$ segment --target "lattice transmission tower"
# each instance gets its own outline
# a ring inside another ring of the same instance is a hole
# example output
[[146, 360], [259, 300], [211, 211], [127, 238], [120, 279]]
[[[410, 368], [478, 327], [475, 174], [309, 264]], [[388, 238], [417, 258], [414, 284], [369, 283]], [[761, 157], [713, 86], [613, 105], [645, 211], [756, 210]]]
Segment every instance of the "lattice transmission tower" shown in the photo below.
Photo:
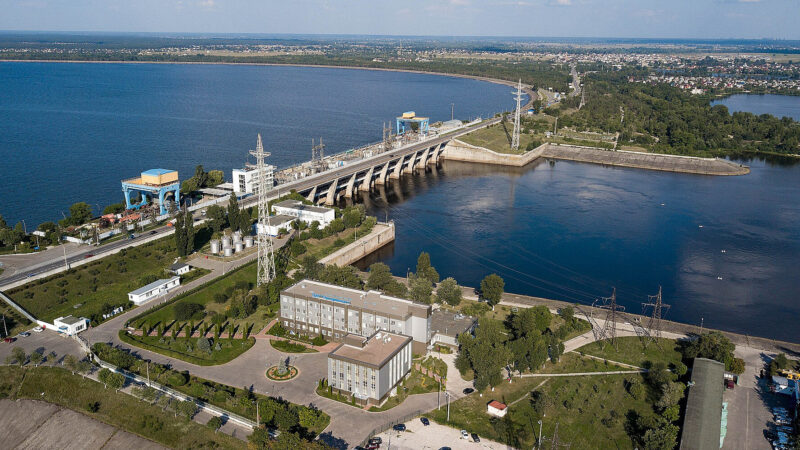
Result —
[[250, 151], [250, 154], [254, 156], [256, 160], [255, 168], [257, 172], [258, 188], [256, 194], [258, 198], [258, 224], [256, 228], [258, 257], [257, 278], [257, 287], [267, 283], [275, 278], [275, 268], [272, 242], [268, 232], [270, 225], [269, 211], [267, 195], [267, 177], [265, 159], [271, 154], [264, 151], [261, 136], [259, 132], [257, 140], [257, 146], [255, 151]]
[[648, 303], [642, 303], [643, 309], [643, 315], [646, 315], [647, 308], [652, 308], [652, 313], [648, 321], [647, 329], [650, 339], [658, 344], [656, 337], [661, 337], [661, 326], [662, 310], [667, 310], [671, 306], [662, 302], [662, 289], [660, 285], [657, 295], [648, 295]]
[[611, 343], [615, 348], [617, 344], [616, 339], [616, 329], [618, 312], [623, 312], [625, 308], [616, 304], [616, 289], [613, 287], [612, 296], [601, 298], [602, 304], [596, 307], [607, 310], [604, 326], [600, 334], [600, 336], [604, 343], [607, 341]]
[[520, 119], [522, 96], [523, 96], [522, 89], [521, 78], [518, 83], [517, 90], [514, 94], [515, 94], [516, 104], [516, 108], [514, 118], [514, 128], [513, 130], [511, 147], [512, 151], [516, 151], [519, 149], [520, 139]]

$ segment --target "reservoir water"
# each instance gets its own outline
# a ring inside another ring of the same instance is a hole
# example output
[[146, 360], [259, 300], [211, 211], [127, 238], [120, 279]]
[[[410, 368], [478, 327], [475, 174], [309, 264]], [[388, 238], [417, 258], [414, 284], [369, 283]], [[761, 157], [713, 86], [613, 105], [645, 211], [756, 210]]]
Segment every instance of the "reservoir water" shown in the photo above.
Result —
[[328, 154], [382, 140], [382, 125], [391, 123], [402, 112], [412, 110], [435, 121], [451, 119], [451, 104], [455, 104], [455, 118], [468, 119], [512, 108], [514, 100], [507, 86], [454, 77], [394, 72], [322, 68], [214, 65], [54, 63], [0, 62], [0, 212], [11, 225], [24, 219], [29, 229], [42, 221], [59, 219], [73, 202], [84, 201], [94, 206], [95, 212], [106, 205], [123, 200], [119, 181], [151, 168], [177, 169], [183, 179], [193, 174], [196, 165], [223, 170], [229, 180], [231, 168], [243, 167], [260, 131], [272, 165], [283, 167], [311, 158], [311, 139], [323, 137]]
[[793, 96], [766, 94], [737, 94], [712, 102], [712, 105], [720, 104], [724, 105], [732, 112], [750, 112], [757, 115], [766, 114], [771, 114], [777, 117], [789, 117], [800, 122], [800, 96]]
[[[414, 175], [371, 194], [365, 200], [372, 214], [396, 220], [397, 244], [376, 256], [389, 264], [397, 276], [414, 269], [418, 252], [427, 250], [440, 273], [475, 287], [485, 275], [495, 272], [506, 278], [506, 291], [584, 303], [617, 289], [620, 304], [632, 312], [641, 312], [641, 304], [662, 285], [665, 303], [672, 305], [665, 318], [711, 327], [793, 341], [800, 339], [796, 321], [800, 314], [800, 166], [752, 160], [750, 175], [735, 177], [707, 177], [563, 162], [536, 164], [514, 170], [451, 162], [425, 175]], [[509, 87], [475, 81], [430, 75], [337, 69], [209, 65], [0, 63], [0, 212], [12, 223], [24, 218], [28, 224], [57, 219], [75, 200], [102, 205], [122, 200], [119, 180], [153, 167], [175, 168], [188, 177], [196, 164], [226, 171], [243, 164], [260, 131], [274, 163], [281, 167], [309, 158], [311, 138], [323, 137], [331, 153], [381, 139], [381, 126], [402, 111], [414, 110], [435, 120], [450, 119], [450, 103], [455, 103], [456, 117], [465, 119], [513, 107]], [[749, 105], [727, 103], [732, 111]], [[791, 113], [776, 114], [800, 116], [800, 105]]]

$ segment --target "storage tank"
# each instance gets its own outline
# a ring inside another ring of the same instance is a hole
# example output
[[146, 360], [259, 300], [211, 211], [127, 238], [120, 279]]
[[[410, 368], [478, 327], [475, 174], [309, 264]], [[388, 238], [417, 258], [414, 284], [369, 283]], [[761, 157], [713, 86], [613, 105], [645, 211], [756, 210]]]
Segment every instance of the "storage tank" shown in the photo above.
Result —
[[227, 247], [231, 247], [231, 240], [229, 236], [223, 236], [221, 240], [221, 244], [223, 249]]
[[244, 244], [246, 248], [249, 248], [253, 246], [254, 242], [254, 238], [251, 236], [247, 236], [245, 237], [244, 238]]
[[230, 247], [227, 247], [223, 248], [223, 254], [225, 257], [229, 257], [233, 255], [233, 249]]
[[220, 251], [220, 241], [218, 240], [211, 240], [210, 243], [210, 249], [211, 253], [217, 255]]
[[242, 241], [242, 237], [240, 231], [239, 233], [238, 231], [234, 233], [232, 237], [232, 241], [233, 243], [237, 243]]
[[235, 245], [235, 250], [237, 253], [241, 252], [244, 248], [244, 246], [242, 242], [236, 242]]

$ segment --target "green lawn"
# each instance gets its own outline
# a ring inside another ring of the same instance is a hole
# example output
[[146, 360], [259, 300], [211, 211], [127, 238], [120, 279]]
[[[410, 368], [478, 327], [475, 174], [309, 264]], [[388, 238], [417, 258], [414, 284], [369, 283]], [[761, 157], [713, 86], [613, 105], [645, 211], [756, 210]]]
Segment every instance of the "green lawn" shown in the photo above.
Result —
[[435, 392], [439, 389], [440, 384], [432, 378], [424, 375], [418, 371], [412, 369], [408, 377], [401, 382], [397, 388], [397, 395], [391, 397], [380, 407], [374, 406], [369, 409], [370, 412], [384, 411], [399, 405], [407, 398], [411, 395]]
[[317, 353], [318, 351], [314, 349], [308, 347], [302, 344], [285, 341], [275, 340], [270, 340], [270, 345], [277, 350], [287, 353]]
[[0, 313], [5, 317], [5, 325], [0, 318], [0, 336], [6, 337], [6, 329], [8, 336], [14, 336], [21, 332], [32, 328], [34, 325], [23, 316], [4, 302], [0, 301]]
[[[160, 407], [136, 399], [127, 394], [118, 393], [111, 389], [104, 389], [101, 384], [59, 368], [45, 367], [23, 369], [18, 367], [6, 366], [0, 368], [0, 397], [44, 400], [80, 412], [98, 420], [173, 448], [212, 448], [237, 449], [243, 446], [242, 441], [222, 433], [216, 433], [207, 427], [185, 419], [176, 418], [172, 412], [165, 411]], [[99, 410], [92, 414], [86, 410], [88, 403], [99, 402]]]
[[520, 134], [520, 150], [516, 152], [512, 152], [510, 145], [509, 137], [513, 131], [513, 123], [511, 124], [506, 124], [507, 136], [502, 125], [499, 124], [477, 130], [473, 132], [458, 138], [460, 140], [471, 145], [485, 148], [499, 153], [518, 154], [523, 154], [528, 144], [534, 140], [534, 136], [527, 134]]
[[608, 343], [603, 347], [601, 342], [594, 342], [586, 345], [576, 350], [585, 354], [599, 357], [627, 364], [635, 365], [641, 367], [646, 367], [648, 363], [663, 361], [668, 365], [681, 362], [682, 356], [678, 349], [676, 340], [663, 338], [659, 339], [660, 347], [652, 342], [645, 348], [638, 337], [633, 336], [631, 337], [623, 337], [617, 338], [617, 349]]
[[[534, 378], [515, 379], [512, 384], [504, 383], [482, 397], [474, 394], [452, 403], [450, 407], [450, 423], [446, 422], [446, 409], [434, 410], [427, 416], [438, 422], [520, 448], [533, 448], [538, 430], [537, 420], [543, 419], [543, 433], [546, 439], [552, 437], [556, 423], [558, 423], [559, 442], [571, 444], [571, 448], [634, 448], [625, 430], [626, 414], [633, 410], [636, 414], [652, 414], [652, 408], [645, 399], [636, 400], [628, 394], [625, 388], [626, 380], [642, 379], [639, 374], [621, 375], [622, 374], [572, 377]], [[493, 399], [508, 404], [521, 398], [519, 402], [511, 406], [505, 419], [497, 420], [487, 414], [485, 405]], [[530, 405], [530, 392], [538, 387], [548, 399], [544, 418], [534, 412]]]
[[576, 353], [566, 353], [560, 358], [558, 363], [554, 364], [548, 360], [545, 364], [543, 368], [535, 373], [572, 373], [595, 372], [601, 372], [625, 370], [632, 370], [630, 369], [590, 358], [582, 356]]
[[210, 353], [199, 349], [197, 344], [198, 338], [177, 337], [173, 338], [169, 335], [161, 337], [155, 336], [140, 336], [129, 334], [124, 330], [119, 330], [119, 338], [129, 344], [182, 360], [191, 363], [204, 366], [224, 364], [234, 359], [251, 348], [255, 344], [255, 340], [252, 336], [247, 339], [230, 339], [223, 337], [218, 340], [220, 350], [215, 349], [215, 344], [212, 332], [210, 337], [212, 341], [212, 349]]
[[141, 246], [124, 249], [118, 253], [46, 278], [34, 281], [6, 292], [12, 299], [40, 320], [50, 321], [61, 316], [72, 315], [78, 317], [87, 317], [98, 323], [104, 320], [100, 316], [104, 304], [114, 307], [129, 304], [127, 293], [144, 285], [140, 280], [149, 275], [166, 278], [165, 268], [171, 264], [176, 255], [175, 250], [174, 239], [168, 237]]
[[[306, 247], [306, 251], [297, 258], [298, 260], [307, 255], [311, 255], [318, 260], [355, 241], [357, 236], [363, 237], [371, 232], [377, 219], [373, 217], [367, 217], [363, 223], [356, 229], [350, 228], [336, 234], [320, 239], [314, 239], [310, 238], [300, 242]], [[335, 242], [340, 240], [344, 242], [342, 245], [335, 245]]]

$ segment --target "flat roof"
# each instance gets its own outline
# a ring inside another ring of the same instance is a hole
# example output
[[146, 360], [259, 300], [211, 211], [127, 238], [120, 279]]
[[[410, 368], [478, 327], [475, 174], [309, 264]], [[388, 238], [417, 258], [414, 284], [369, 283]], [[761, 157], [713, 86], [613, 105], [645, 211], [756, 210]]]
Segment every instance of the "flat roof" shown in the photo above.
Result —
[[488, 406], [490, 406], [494, 408], [499, 410], [503, 410], [507, 408], [507, 405], [496, 400], [493, 400], [488, 403]]
[[269, 224], [272, 226], [280, 225], [289, 222], [296, 220], [297, 220], [297, 218], [293, 216], [284, 215], [280, 214], [281, 215], [270, 216], [269, 219]]
[[306, 211], [321, 213], [325, 213], [334, 210], [331, 208], [329, 208], [312, 205], [308, 205], [301, 202], [297, 200], [285, 200], [280, 202], [273, 205], [273, 206], [296, 209]]
[[182, 268], [184, 267], [188, 267], [189, 265], [185, 263], [179, 263], [181, 262], [173, 264], [170, 267], [169, 265], [169, 269], [173, 270], [177, 270]]
[[409, 336], [383, 331], [378, 331], [365, 341], [362, 346], [358, 346], [351, 344], [352, 340], [345, 338], [346, 342], [341, 344], [329, 354], [330, 358], [345, 360], [377, 368], [381, 367], [402, 349], [406, 345], [412, 340]]
[[430, 314], [431, 305], [416, 303], [412, 301], [384, 295], [377, 291], [364, 291], [332, 285], [311, 280], [305, 279], [282, 291], [294, 296], [299, 296], [311, 300], [323, 300], [348, 306], [368, 310], [403, 319], [411, 315], [427, 318]]
[[445, 310], [437, 309], [432, 312], [431, 319], [431, 332], [454, 337], [472, 328], [477, 321], [477, 318]]
[[695, 358], [693, 365], [691, 378], [692, 384], [688, 389], [688, 397], [680, 446], [680, 450], [696, 450], [719, 449], [721, 430], [722, 404], [724, 387], [723, 383], [725, 367], [723, 363], [714, 360], [703, 358]]
[[76, 318], [71, 315], [69, 315], [64, 317], [58, 318], [54, 321], [57, 321], [63, 323], [67, 325], [73, 325], [82, 321], [84, 321], [87, 319], [82, 319]]
[[147, 175], [156, 176], [165, 174], [173, 172], [177, 172], [175, 170], [171, 170], [159, 168], [157, 169], [152, 169], [142, 172], [143, 175]]
[[138, 295], [148, 292], [175, 279], [179, 279], [181, 277], [176, 276], [166, 279], [160, 279], [142, 287], [133, 291], [129, 292], [129, 294]]

